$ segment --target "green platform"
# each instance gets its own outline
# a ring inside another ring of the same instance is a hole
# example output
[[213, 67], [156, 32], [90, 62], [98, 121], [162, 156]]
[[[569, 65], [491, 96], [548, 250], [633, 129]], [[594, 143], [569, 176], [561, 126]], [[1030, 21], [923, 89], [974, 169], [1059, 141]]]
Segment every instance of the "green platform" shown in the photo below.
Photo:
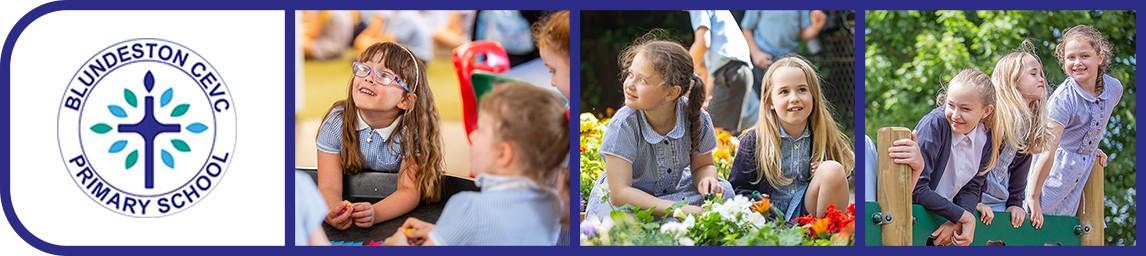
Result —
[[[1081, 245], [1080, 236], [1075, 233], [1075, 229], [1080, 223], [1079, 218], [1066, 216], [1045, 216], [1045, 222], [1042, 229], [1037, 230], [1032, 227], [1029, 218], [1025, 218], [1022, 227], [1015, 229], [1010, 224], [1010, 214], [1005, 212], [994, 212], [995, 217], [991, 225], [986, 225], [979, 221], [972, 246], [985, 246], [988, 241], [1001, 242], [1008, 246], [1039, 246], [1052, 245], [1075, 246]], [[912, 212], [917, 221], [913, 228], [912, 241], [913, 245], [920, 246], [925, 245], [931, 233], [941, 224], [947, 222], [944, 218], [928, 212], [920, 205], [913, 205]], [[857, 221], [864, 221], [865, 234], [864, 243], [870, 246], [876, 246], [881, 245], [881, 226], [872, 222], [872, 216], [880, 209], [878, 204], [874, 202], [866, 202], [864, 216], [857, 216]], [[977, 221], [979, 215], [975, 214]]]

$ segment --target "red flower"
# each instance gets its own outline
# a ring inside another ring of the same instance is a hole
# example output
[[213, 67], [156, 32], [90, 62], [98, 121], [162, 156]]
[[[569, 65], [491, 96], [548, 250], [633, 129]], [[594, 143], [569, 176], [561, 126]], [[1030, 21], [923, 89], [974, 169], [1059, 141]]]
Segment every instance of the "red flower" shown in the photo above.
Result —
[[817, 237], [824, 234], [828, 234], [847, 233], [844, 235], [849, 235], [854, 232], [854, 204], [850, 204], [846, 214], [835, 207], [835, 205], [829, 205], [823, 218], [817, 218], [810, 214], [795, 218], [793, 221], [808, 228], [808, 235], [811, 237]]
[[810, 214], [802, 216], [793, 219], [794, 223], [795, 222], [801, 225], [801, 226], [806, 225], [812, 222], [815, 218]]

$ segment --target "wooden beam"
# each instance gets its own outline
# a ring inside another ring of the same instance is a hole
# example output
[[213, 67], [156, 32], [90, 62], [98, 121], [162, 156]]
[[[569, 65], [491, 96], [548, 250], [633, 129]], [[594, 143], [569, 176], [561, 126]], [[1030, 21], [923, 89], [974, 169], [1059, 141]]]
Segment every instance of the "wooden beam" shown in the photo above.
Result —
[[1104, 168], [1096, 161], [1084, 186], [1077, 215], [1083, 228], [1089, 227], [1089, 232], [1085, 232], [1081, 234], [1081, 243], [1085, 246], [1104, 246]]
[[877, 200], [883, 215], [889, 214], [894, 218], [891, 222], [882, 225], [882, 246], [910, 246], [912, 242], [912, 198], [910, 185], [914, 183], [911, 179], [911, 168], [907, 165], [894, 163], [889, 156], [889, 149], [894, 141], [902, 139], [910, 139], [912, 135], [910, 129], [899, 127], [888, 127], [879, 129], [877, 146], [878, 150], [877, 187]]

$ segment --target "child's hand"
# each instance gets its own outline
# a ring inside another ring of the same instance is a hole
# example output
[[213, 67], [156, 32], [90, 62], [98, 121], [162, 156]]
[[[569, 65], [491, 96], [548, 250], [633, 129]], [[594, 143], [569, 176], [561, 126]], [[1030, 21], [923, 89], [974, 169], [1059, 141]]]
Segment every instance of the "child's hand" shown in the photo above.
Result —
[[770, 65], [772, 61], [773, 57], [771, 54], [759, 50], [751, 52], [751, 58], [754, 65], [763, 69]]
[[976, 206], [976, 210], [980, 212], [981, 216], [980, 218], [983, 223], [987, 225], [990, 225], [994, 217], [994, 215], [992, 209], [986, 205], [979, 202]]
[[1036, 229], [1041, 229], [1044, 221], [1043, 214], [1041, 210], [1041, 206], [1037, 196], [1036, 198], [1028, 198], [1027, 201], [1029, 204], [1031, 209], [1031, 213], [1030, 211], [1032, 226]]
[[958, 227], [958, 225], [949, 221], [938, 227], [931, 235], [934, 239], [934, 244], [938, 246], [946, 246], [952, 244], [955, 231]]
[[1021, 227], [1025, 217], [1026, 213], [1021, 207], [1017, 206], [1009, 206], [1006, 210], [1010, 213], [1011, 217], [1011, 223], [1013, 228], [1017, 228]]
[[975, 231], [976, 224], [974, 219], [971, 213], [965, 211], [962, 218], [960, 220], [959, 227], [954, 235], [953, 245], [968, 246], [973, 242]]
[[421, 245], [425, 243], [429, 237], [429, 233], [434, 229], [435, 225], [412, 217], [407, 219], [399, 229], [397, 232], [403, 234], [413, 245]]
[[1106, 167], [1107, 166], [1108, 158], [1107, 154], [1102, 150], [1100, 148], [1097, 155], [1098, 163], [1100, 163], [1102, 167]]
[[704, 177], [698, 182], [697, 187], [698, 191], [702, 196], [706, 196], [709, 194], [723, 194], [723, 189], [718, 180], [714, 177]]
[[371, 227], [374, 223], [375, 218], [374, 217], [375, 212], [371, 204], [367, 202], [360, 202], [352, 204], [352, 212], [351, 216], [355, 225], [362, 228], [367, 228]]
[[911, 168], [913, 172], [919, 172], [923, 170], [925, 166], [919, 146], [916, 142], [917, 138], [914, 131], [911, 139], [902, 139], [894, 141], [892, 147], [889, 148], [889, 157], [892, 158], [893, 162], [899, 164], [906, 164]]
[[344, 200], [340, 207], [331, 208], [327, 215], [325, 217], [325, 221], [329, 224], [335, 228], [339, 230], [345, 230], [349, 228], [352, 223], [351, 220], [351, 216], [350, 203]]
[[810, 163], [810, 172], [813, 176], [815, 174], [818, 169], [818, 167], [820, 163], [819, 161], [814, 161]]
[[384, 245], [389, 246], [409, 246], [411, 245], [405, 234], [404, 234], [400, 228], [399, 230], [389, 237], [384, 240]]

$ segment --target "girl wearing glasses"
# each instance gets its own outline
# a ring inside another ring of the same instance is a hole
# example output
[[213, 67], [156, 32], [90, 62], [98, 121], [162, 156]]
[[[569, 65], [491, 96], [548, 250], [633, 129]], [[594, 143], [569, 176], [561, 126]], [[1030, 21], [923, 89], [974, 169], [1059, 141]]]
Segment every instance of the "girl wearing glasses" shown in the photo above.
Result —
[[[359, 55], [352, 64], [352, 72], [346, 99], [335, 102], [324, 118], [317, 135], [318, 163], [318, 187], [330, 209], [324, 221], [337, 229], [344, 230], [352, 225], [367, 228], [377, 223], [398, 217], [414, 209], [421, 201], [434, 202], [440, 199], [440, 180], [443, 167], [442, 145], [439, 129], [439, 115], [433, 103], [433, 95], [428, 87], [425, 67], [408, 48], [392, 42], [374, 43]], [[361, 202], [351, 203], [342, 199], [344, 175], [355, 175], [361, 172], [398, 173], [397, 189], [378, 203]]]

